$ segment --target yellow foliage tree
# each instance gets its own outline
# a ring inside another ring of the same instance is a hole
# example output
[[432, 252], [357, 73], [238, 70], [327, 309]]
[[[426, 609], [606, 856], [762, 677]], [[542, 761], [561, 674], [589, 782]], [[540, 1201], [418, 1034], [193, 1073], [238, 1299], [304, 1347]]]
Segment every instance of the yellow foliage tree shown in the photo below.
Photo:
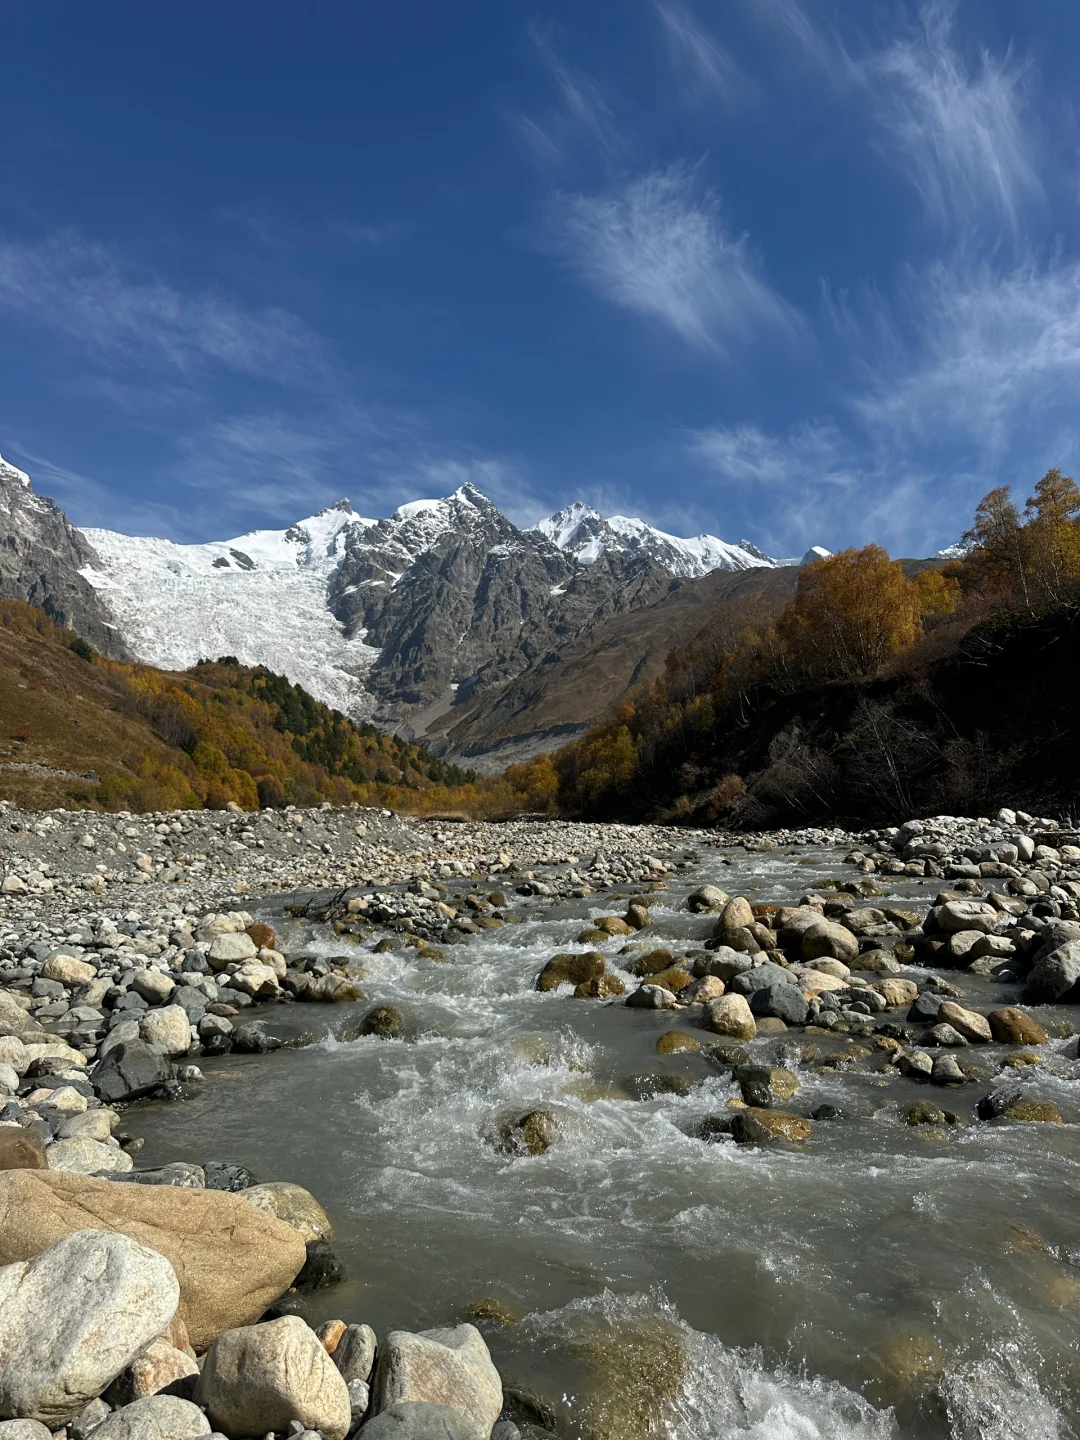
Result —
[[912, 646], [921, 634], [921, 607], [919, 589], [881, 546], [869, 545], [860, 549], [848, 549], [805, 566], [800, 572], [796, 596], [777, 623], [777, 633], [797, 662], [827, 678], [851, 678], [874, 674], [886, 659]]

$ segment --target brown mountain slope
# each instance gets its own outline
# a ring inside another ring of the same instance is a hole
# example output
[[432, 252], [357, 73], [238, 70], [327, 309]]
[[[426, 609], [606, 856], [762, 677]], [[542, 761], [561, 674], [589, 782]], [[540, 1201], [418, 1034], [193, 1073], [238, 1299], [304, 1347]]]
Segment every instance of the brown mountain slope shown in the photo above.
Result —
[[15, 600], [0, 601], [0, 796], [32, 809], [89, 807], [114, 809], [219, 808], [231, 801], [249, 810], [265, 805], [335, 803], [395, 804], [406, 810], [434, 795], [450, 803], [471, 778], [412, 744], [351, 721], [263, 667], [244, 667], [229, 659], [201, 663], [184, 673], [103, 659], [71, 631], [59, 628], [39, 609]]
[[[452, 707], [438, 723], [449, 753], [482, 772], [491, 773], [534, 754], [555, 749], [612, 709], [630, 689], [661, 674], [667, 654], [710, 626], [737, 625], [740, 616], [775, 612], [794, 595], [799, 573], [798, 566], [738, 572], [716, 571], [698, 579], [672, 581], [663, 597], [647, 607], [608, 617], [577, 642], [547, 653], [511, 682]], [[426, 738], [434, 743], [438, 732], [433, 724]]]

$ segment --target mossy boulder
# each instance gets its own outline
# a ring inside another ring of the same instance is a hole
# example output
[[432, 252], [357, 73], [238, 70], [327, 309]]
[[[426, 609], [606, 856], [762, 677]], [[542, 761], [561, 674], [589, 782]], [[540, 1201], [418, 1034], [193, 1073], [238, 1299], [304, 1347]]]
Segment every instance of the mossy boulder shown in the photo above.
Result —
[[731, 1118], [731, 1134], [737, 1143], [768, 1143], [779, 1139], [797, 1142], [809, 1139], [814, 1131], [812, 1122], [792, 1112], [756, 1107], [748, 1107], [734, 1113]]
[[786, 1068], [747, 1064], [737, 1067], [734, 1072], [734, 1077], [739, 1084], [742, 1095], [748, 1106], [770, 1108], [776, 1100], [789, 1101], [800, 1088], [800, 1083], [795, 1074]]
[[564, 952], [555, 955], [547, 962], [537, 976], [536, 989], [543, 992], [555, 990], [562, 984], [567, 983], [577, 986], [599, 978], [606, 971], [606, 960], [602, 954], [592, 951], [581, 953]]
[[645, 978], [660, 973], [674, 965], [674, 957], [670, 950], [659, 948], [637, 956], [634, 960], [631, 968], [633, 974], [640, 978]]
[[668, 1031], [659, 1037], [656, 1043], [656, 1052], [661, 1055], [677, 1053], [686, 1051], [695, 1052], [702, 1050], [701, 1042], [693, 1036], [680, 1031]]
[[626, 990], [625, 984], [617, 975], [605, 973], [578, 984], [574, 989], [574, 998], [583, 998], [606, 999], [624, 994]]
[[693, 977], [688, 971], [678, 966], [672, 966], [650, 977], [649, 983], [666, 989], [676, 995], [692, 983]]
[[392, 1039], [400, 1036], [404, 1027], [403, 1016], [396, 1006], [388, 1005], [381, 1005], [375, 1007], [365, 1015], [360, 1027], [360, 1034], [366, 1036], [372, 1035], [385, 1039]]
[[1063, 1118], [1055, 1106], [1047, 1101], [1028, 1099], [1017, 1099], [1004, 1110], [1004, 1116], [1012, 1121], [1063, 1124]]

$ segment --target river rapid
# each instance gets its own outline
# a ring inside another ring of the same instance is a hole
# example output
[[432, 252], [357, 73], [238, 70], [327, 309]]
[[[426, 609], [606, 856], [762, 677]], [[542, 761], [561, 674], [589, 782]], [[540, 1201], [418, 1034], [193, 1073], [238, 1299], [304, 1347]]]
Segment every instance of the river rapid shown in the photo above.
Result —
[[[657, 1055], [657, 1037], [674, 1028], [710, 1042], [687, 1012], [651, 1012], [534, 989], [538, 969], [556, 950], [602, 948], [616, 967], [623, 939], [598, 947], [573, 944], [584, 920], [626, 907], [610, 894], [562, 904], [529, 898], [515, 904], [522, 922], [475, 936], [436, 963], [408, 949], [359, 954], [368, 1005], [278, 1007], [269, 1028], [313, 1039], [305, 1048], [203, 1061], [205, 1079], [183, 1104], [146, 1103], [129, 1112], [129, 1125], [147, 1140], [138, 1162], [239, 1160], [260, 1178], [297, 1181], [330, 1211], [347, 1280], [312, 1297], [311, 1318], [365, 1321], [380, 1331], [453, 1323], [480, 1299], [497, 1300], [515, 1323], [479, 1322], [509, 1390], [519, 1390], [540, 1434], [618, 1440], [654, 1433], [672, 1440], [922, 1440], [1076, 1440], [1080, 1392], [1080, 1063], [1067, 1059], [1061, 1009], [1035, 1012], [1055, 1030], [1028, 1091], [1058, 1106], [1066, 1125], [975, 1123], [974, 1103], [998, 1075], [1004, 1051], [995, 1044], [961, 1052], [986, 1078], [951, 1091], [877, 1074], [886, 1056], [869, 1041], [792, 1032], [751, 1042], [750, 1058], [794, 1069], [802, 1086], [790, 1108], [840, 1107], [842, 1118], [817, 1123], [805, 1144], [764, 1147], [695, 1139], [695, 1125], [739, 1095], [737, 1085], [704, 1051]], [[715, 917], [689, 914], [685, 895], [704, 880], [754, 900], [790, 903], [826, 878], [851, 879], [840, 851], [706, 851], [694, 875], [650, 897], [655, 941], [677, 951], [709, 936]], [[490, 1141], [499, 1119], [543, 1105], [559, 1118], [555, 1144], [538, 1157], [507, 1158]], [[342, 940], [286, 914], [272, 898], [258, 912], [277, 927], [281, 949], [341, 955]], [[398, 1005], [407, 1020], [402, 1039], [341, 1039], [372, 1002]], [[1017, 1002], [1016, 987], [949, 972], [979, 1008]], [[964, 1125], [908, 1127], [903, 1111], [924, 1097], [959, 1112]], [[930, 901], [941, 882], [885, 878], [889, 899]], [[689, 1092], [649, 1094], [654, 1076], [687, 1077]]]

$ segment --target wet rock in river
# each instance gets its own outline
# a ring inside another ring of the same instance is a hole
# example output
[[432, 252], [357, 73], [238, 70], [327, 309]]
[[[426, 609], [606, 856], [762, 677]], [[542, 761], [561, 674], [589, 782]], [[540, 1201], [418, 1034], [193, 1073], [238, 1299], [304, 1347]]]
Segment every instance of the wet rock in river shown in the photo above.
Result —
[[1063, 1118], [1053, 1103], [1042, 1100], [1021, 1098], [1010, 1103], [1003, 1112], [1005, 1118], [1013, 1121], [1063, 1124]]
[[307, 1293], [339, 1284], [345, 1277], [344, 1266], [337, 1254], [325, 1240], [314, 1240], [306, 1242], [307, 1257], [304, 1265], [295, 1281], [295, 1288], [303, 1293]]
[[1071, 940], [1039, 958], [1027, 978], [1025, 997], [1031, 1004], [1054, 1003], [1070, 998], [1076, 987], [1080, 986], [1080, 940]]
[[661, 985], [650, 983], [640, 986], [628, 995], [626, 1001], [627, 1006], [634, 1008], [655, 1009], [665, 1009], [674, 1008], [677, 1004], [675, 996], [671, 990]]
[[635, 933], [635, 929], [620, 917], [612, 916], [604, 916], [595, 921], [592, 928], [599, 931], [606, 937], [626, 935], [631, 935]]
[[557, 953], [544, 966], [537, 976], [536, 987], [538, 991], [547, 992], [557, 989], [559, 985], [566, 983], [576, 986], [598, 978], [606, 972], [606, 961], [604, 955], [598, 952], [572, 953]]
[[859, 942], [856, 936], [844, 925], [819, 917], [816, 921], [805, 928], [801, 934], [800, 951], [803, 959], [807, 961], [830, 957], [851, 964], [859, 955]]
[[746, 1110], [736, 1110], [731, 1116], [731, 1134], [736, 1143], [767, 1143], [780, 1139], [798, 1142], [810, 1138], [813, 1132], [813, 1122], [791, 1112], [749, 1106]]
[[705, 1028], [717, 1034], [740, 1040], [747, 1041], [755, 1038], [757, 1031], [756, 1021], [745, 997], [739, 994], [728, 994], [707, 1004], [702, 1021]]
[[953, 1085], [966, 1083], [968, 1077], [964, 1073], [959, 1063], [953, 1055], [941, 1055], [934, 1059], [930, 1078], [932, 1083], [940, 1085]]
[[386, 1040], [400, 1037], [404, 1027], [403, 1016], [396, 1006], [389, 1005], [381, 1005], [375, 1007], [364, 1016], [360, 1030], [361, 1035], [373, 1035]]
[[617, 1321], [575, 1341], [574, 1348], [576, 1355], [588, 1365], [590, 1373], [581, 1397], [583, 1430], [593, 1440], [645, 1440], [662, 1432], [664, 1413], [682, 1392], [688, 1363], [683, 1332], [663, 1316], [644, 1316]]
[[689, 971], [676, 965], [650, 976], [650, 985], [661, 987], [677, 995], [691, 985], [692, 977]]
[[918, 994], [908, 1010], [906, 1018], [910, 1021], [936, 1021], [942, 1004], [942, 997], [929, 990], [924, 990]]
[[1005, 1007], [989, 1013], [986, 1018], [994, 1039], [1002, 1043], [1026, 1045], [1037, 1045], [1046, 1043], [1048, 1037], [1045, 1028], [1026, 1011], [1017, 1007]]
[[741, 1065], [734, 1070], [734, 1077], [739, 1085], [744, 1100], [749, 1107], [770, 1108], [776, 1100], [789, 1101], [801, 1087], [796, 1075], [786, 1068], [755, 1065]]
[[772, 984], [756, 990], [750, 995], [750, 1009], [755, 1016], [780, 1020], [787, 1025], [804, 1025], [809, 1015], [809, 1004], [797, 986], [788, 983]]
[[695, 913], [721, 912], [728, 903], [731, 898], [720, 888], [711, 884], [706, 884], [691, 893], [687, 900], [687, 907]]
[[941, 1046], [952, 1047], [966, 1046], [969, 1042], [953, 1025], [942, 1022], [931, 1026], [926, 1034], [925, 1043]]
[[948, 1123], [946, 1112], [932, 1101], [922, 1100], [916, 1102], [909, 1107], [905, 1113], [905, 1119], [907, 1124], [914, 1127], [924, 1125], [942, 1126]]
[[646, 905], [636, 902], [631, 902], [626, 910], [625, 922], [631, 929], [638, 931], [649, 927], [652, 923], [652, 917]]
[[633, 974], [640, 978], [646, 978], [660, 973], [670, 968], [674, 963], [674, 956], [670, 950], [661, 948], [649, 951], [634, 958], [630, 967]]
[[625, 994], [626, 988], [624, 983], [617, 975], [605, 973], [574, 986], [574, 998], [607, 999]]
[[932, 1058], [922, 1050], [916, 1050], [899, 1056], [896, 1063], [900, 1073], [912, 1079], [928, 1079], [932, 1073], [933, 1065]]
[[150, 1094], [166, 1085], [173, 1079], [174, 1071], [169, 1060], [143, 1040], [133, 1040], [116, 1045], [101, 1058], [89, 1074], [97, 1095], [106, 1102], [128, 1101]]
[[555, 1140], [558, 1128], [558, 1123], [553, 1113], [545, 1109], [539, 1108], [503, 1122], [498, 1129], [498, 1148], [505, 1154], [537, 1156], [546, 1152]]
[[693, 1036], [679, 1031], [668, 1031], [658, 1038], [655, 1046], [657, 1054], [669, 1054], [687, 1051], [696, 1052], [701, 1050], [701, 1042]]
[[973, 1043], [988, 1043], [992, 1038], [990, 1025], [985, 1017], [952, 1001], [947, 1000], [942, 1002], [937, 1015], [938, 1022], [950, 1025], [965, 1039]]

